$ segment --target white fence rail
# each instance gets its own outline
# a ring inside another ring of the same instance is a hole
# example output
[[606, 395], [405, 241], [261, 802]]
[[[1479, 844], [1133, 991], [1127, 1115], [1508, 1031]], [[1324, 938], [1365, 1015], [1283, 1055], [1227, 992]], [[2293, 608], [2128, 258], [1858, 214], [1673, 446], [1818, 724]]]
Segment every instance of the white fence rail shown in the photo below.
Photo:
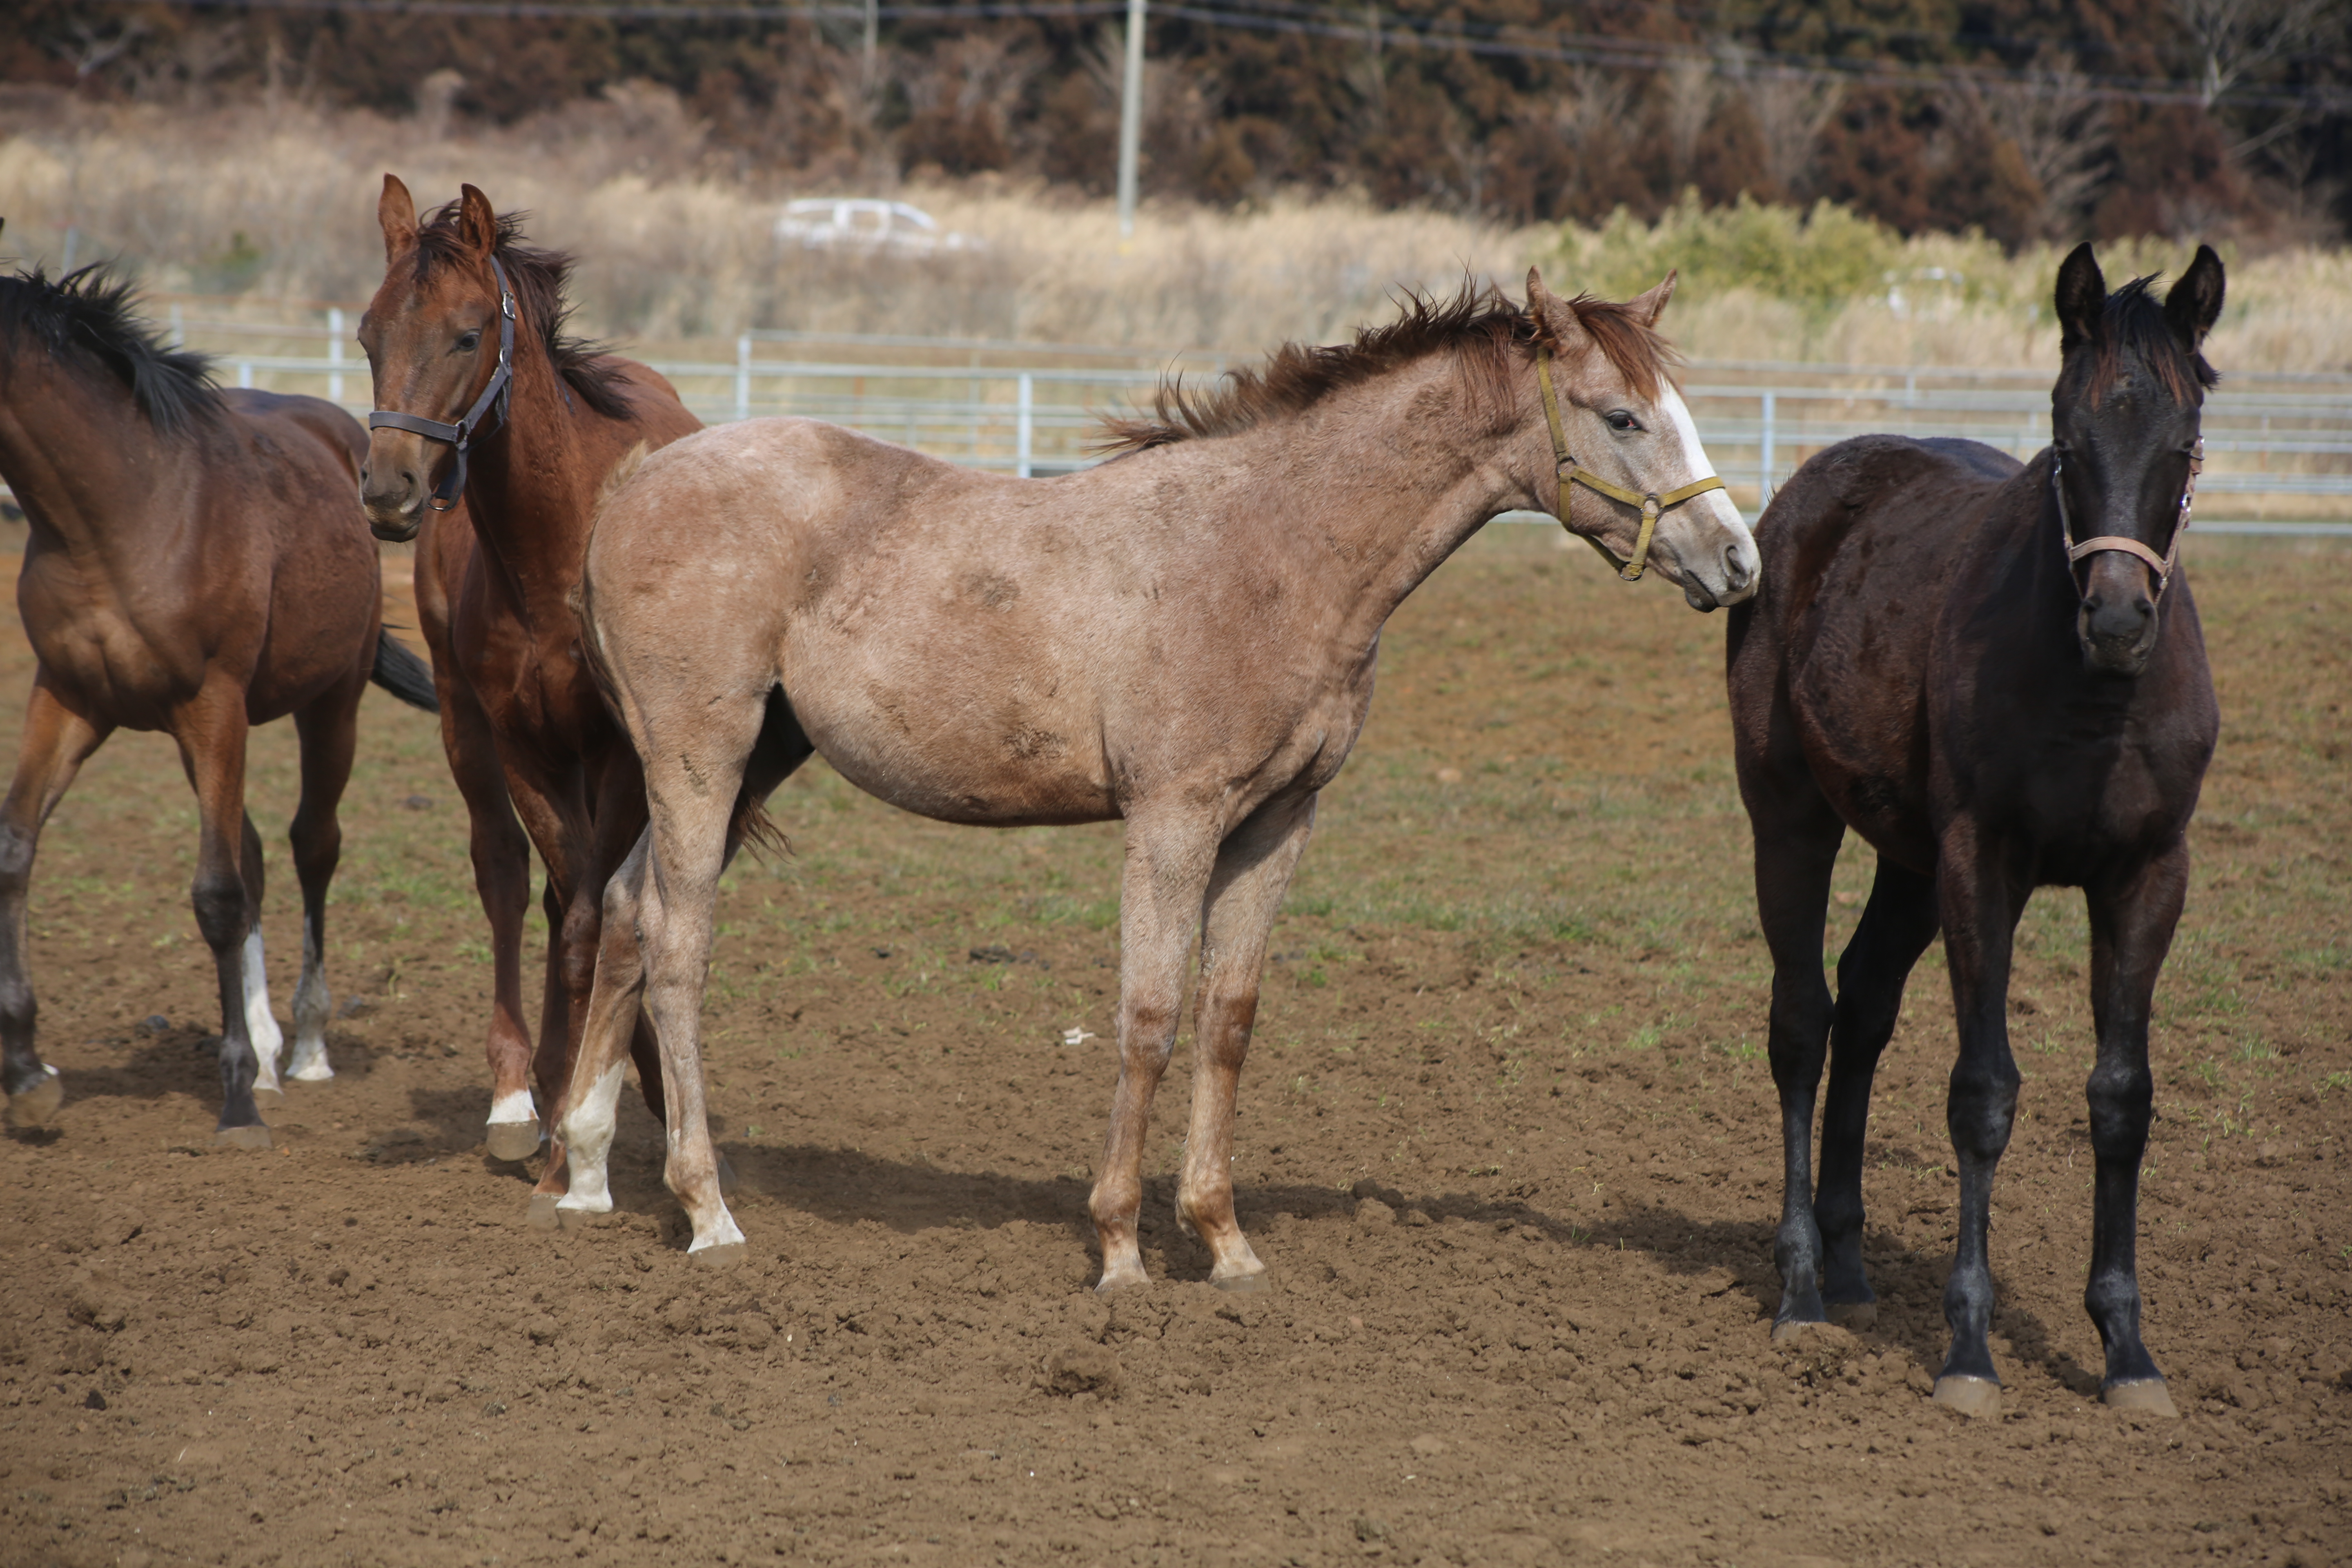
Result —
[[[1148, 405], [1166, 370], [1197, 384], [1213, 379], [1227, 362], [1219, 354], [985, 341], [761, 332], [739, 336], [730, 358], [653, 359], [698, 416], [710, 422], [785, 414], [826, 419], [961, 463], [1028, 476], [1065, 472], [1095, 461], [1103, 416]], [[1740, 503], [1753, 509], [1809, 455], [1836, 441], [1867, 432], [1972, 437], [2025, 458], [2049, 440], [2049, 373], [2039, 372], [1692, 361], [1685, 391], [1710, 454]], [[2199, 491], [2213, 519], [2295, 524], [2294, 532], [2352, 532], [2352, 374], [2233, 376], [2208, 399], [2204, 427], [2209, 460]], [[175, 333], [216, 355], [224, 382], [320, 395], [363, 413], [371, 383], [339, 309], [285, 324], [184, 321], [173, 310]], [[292, 349], [323, 338], [326, 353], [251, 353], [246, 346], [266, 337]], [[845, 360], [793, 352], [823, 345], [855, 351]]]

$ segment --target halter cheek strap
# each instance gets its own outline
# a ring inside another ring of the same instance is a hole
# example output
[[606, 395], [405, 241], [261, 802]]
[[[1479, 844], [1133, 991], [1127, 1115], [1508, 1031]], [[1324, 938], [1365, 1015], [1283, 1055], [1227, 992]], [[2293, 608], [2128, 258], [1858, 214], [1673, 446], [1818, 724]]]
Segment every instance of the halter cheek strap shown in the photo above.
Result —
[[2157, 597], [2160, 598], [2173, 573], [2183, 536], [2189, 524], [2195, 485], [2204, 459], [2204, 446], [2200, 436], [2191, 450], [2189, 473], [2179, 502], [2176, 523], [2167, 552], [2161, 557], [2142, 542], [2124, 536], [2097, 536], [2074, 543], [2063, 479], [2063, 452], [2053, 447], [2052, 483], [2062, 526], [2062, 541], [2070, 568], [2090, 554], [2112, 551], [2135, 555], [2157, 574]]
[[1551, 375], [1549, 350], [1539, 346], [1537, 354], [1538, 379], [1555, 457], [1559, 487], [1553, 515], [1568, 529], [1568, 485], [1578, 482], [1599, 494], [1640, 510], [1642, 521], [1631, 559], [1622, 560], [1596, 537], [1567, 531], [1589, 543], [1626, 583], [1642, 578], [1659, 519], [1664, 510], [1712, 490], [1727, 489], [1719, 477], [1708, 476], [1662, 494], [1636, 492], [1598, 477], [1578, 463], [1569, 451], [1559, 404]]
[[397, 411], [373, 410], [368, 417], [369, 429], [392, 428], [411, 432], [453, 447], [456, 458], [449, 473], [431, 495], [430, 503], [436, 510], [451, 510], [465, 489], [468, 449], [473, 439], [504, 422], [509, 403], [517, 306], [502, 266], [493, 255], [490, 264], [499, 294], [499, 345], [497, 363], [491, 377], [467, 411], [454, 424]]

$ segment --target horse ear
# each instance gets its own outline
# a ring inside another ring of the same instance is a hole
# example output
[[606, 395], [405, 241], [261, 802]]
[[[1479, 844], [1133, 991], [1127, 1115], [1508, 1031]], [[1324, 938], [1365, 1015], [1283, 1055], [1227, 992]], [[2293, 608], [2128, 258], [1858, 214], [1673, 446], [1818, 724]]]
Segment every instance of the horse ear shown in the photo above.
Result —
[[1627, 302], [1629, 308], [1643, 319], [1644, 323], [1654, 328], [1675, 290], [1678, 278], [1678, 270], [1670, 270], [1662, 280], [1649, 290]]
[[499, 231], [498, 220], [488, 198], [478, 187], [466, 184], [461, 186], [461, 195], [458, 232], [465, 244], [477, 254], [487, 257], [496, 248]]
[[379, 201], [378, 216], [384, 241], [387, 265], [415, 244], [418, 229], [413, 198], [405, 184], [394, 174], [386, 173]]
[[2218, 255], [2208, 246], [2200, 245], [2189, 268], [2168, 291], [2165, 303], [2166, 319], [2177, 336], [2192, 352], [2196, 351], [2217, 321], [2223, 305], [2225, 288], [2224, 268]]
[[2091, 245], [2085, 241], [2069, 254], [2060, 268], [2055, 292], [2055, 310], [2062, 330], [2062, 353], [2095, 339], [2107, 294], [2103, 274], [2095, 261]]
[[1552, 294], [1543, 284], [1538, 268], [1531, 266], [1528, 278], [1528, 310], [1538, 324], [1540, 336], [1558, 353], [1571, 353], [1580, 349], [1590, 339], [1572, 306]]

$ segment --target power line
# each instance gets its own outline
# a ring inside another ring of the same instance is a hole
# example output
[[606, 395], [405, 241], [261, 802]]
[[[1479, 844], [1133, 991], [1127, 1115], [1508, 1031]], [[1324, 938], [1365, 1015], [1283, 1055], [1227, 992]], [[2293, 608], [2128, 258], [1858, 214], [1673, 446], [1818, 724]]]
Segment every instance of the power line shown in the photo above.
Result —
[[[1957, 82], [2047, 90], [2063, 80], [2101, 100], [2160, 104], [2204, 104], [2197, 85], [2183, 80], [1969, 65], [1929, 66], [1889, 59], [1802, 55], [1743, 47], [1722, 55], [1700, 46], [1536, 28], [1374, 13], [1376, 23], [1323, 7], [1260, 0], [1253, 7], [1202, 2], [1155, 5], [1156, 15], [1206, 26], [1323, 37], [1377, 41], [1380, 46], [1649, 71], [1702, 63], [1717, 73], [1900, 87], [1935, 87]], [[866, 18], [921, 22], [1025, 18], [1064, 20], [1114, 17], [1126, 12], [1125, 0], [974, 0], [974, 4], [729, 4], [564, 3], [561, 0], [165, 0], [170, 5], [205, 9], [635, 22], [840, 21], [863, 24]], [[2301, 89], [2230, 90], [2221, 99], [2235, 106], [2337, 110], [2347, 96], [2337, 89], [2316, 87]], [[134, 5], [148, 0], [110, 0]]]

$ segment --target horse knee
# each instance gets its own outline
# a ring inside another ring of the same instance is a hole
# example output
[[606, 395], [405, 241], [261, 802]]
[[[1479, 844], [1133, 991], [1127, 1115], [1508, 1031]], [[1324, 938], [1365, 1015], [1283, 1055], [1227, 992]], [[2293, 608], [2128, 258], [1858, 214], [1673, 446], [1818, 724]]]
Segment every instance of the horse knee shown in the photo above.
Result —
[[2143, 1066], [2095, 1068], [2086, 1087], [2091, 1139], [2095, 1154], [2102, 1158], [2137, 1158], [2144, 1149], [2152, 1110], [2153, 1075]]
[[2002, 1070], [1972, 1071], [1957, 1068], [1951, 1078], [1948, 1100], [1948, 1127], [1955, 1150], [1962, 1155], [1994, 1160], [2005, 1150], [2012, 1130], [2020, 1078], [2013, 1066]]
[[233, 868], [214, 871], [200, 871], [192, 887], [192, 902], [201, 935], [216, 952], [229, 950], [243, 942], [250, 925], [246, 883]]

